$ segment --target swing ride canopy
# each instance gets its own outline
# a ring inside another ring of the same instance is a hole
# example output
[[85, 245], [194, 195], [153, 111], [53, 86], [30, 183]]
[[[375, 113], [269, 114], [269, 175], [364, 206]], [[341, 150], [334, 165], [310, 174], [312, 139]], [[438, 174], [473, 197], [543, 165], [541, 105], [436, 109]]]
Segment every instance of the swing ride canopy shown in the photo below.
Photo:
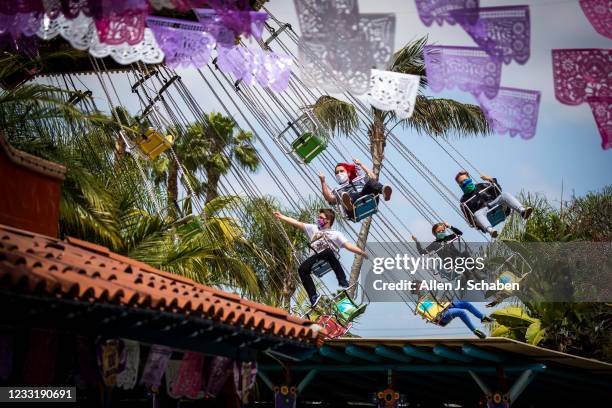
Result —
[[[410, 396], [411, 400], [432, 402], [437, 401], [441, 404], [478, 401], [484, 394], [473, 377], [474, 374], [493, 391], [497, 390], [498, 380], [502, 372], [507, 386], [506, 390], [516, 393], [514, 397], [520, 401], [541, 402], [548, 406], [578, 406], [586, 400], [604, 399], [612, 383], [612, 364], [543, 348], [506, 338], [477, 339], [473, 338], [426, 338], [411, 339], [342, 338], [326, 341], [324, 345], [308, 359], [290, 362], [291, 377], [301, 391], [300, 400], [318, 401], [332, 395], [339, 401], [369, 401], [372, 393], [387, 389], [389, 373], [393, 378], [393, 388]], [[277, 361], [263, 356], [259, 361], [260, 377], [268, 384], [279, 384], [284, 376], [283, 368]], [[519, 398], [522, 388], [524, 395]], [[576, 405], [568, 403], [575, 400]]]

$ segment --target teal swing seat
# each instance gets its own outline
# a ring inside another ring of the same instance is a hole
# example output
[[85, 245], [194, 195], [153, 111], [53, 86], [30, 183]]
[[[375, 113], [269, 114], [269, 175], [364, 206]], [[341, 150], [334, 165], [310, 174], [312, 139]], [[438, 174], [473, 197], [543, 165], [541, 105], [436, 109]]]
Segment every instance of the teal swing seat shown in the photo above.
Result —
[[[510, 212], [508, 207], [505, 205], [500, 203], [489, 208], [486, 215], [493, 228], [505, 221]], [[501, 193], [501, 190], [496, 185], [491, 183], [491, 184], [477, 194], [472, 197], [462, 204], [462, 208], [467, 215], [469, 215], [468, 219], [469, 225], [476, 226], [474, 215], [467, 204], [481, 194], [490, 193], [492, 189], [496, 193], [494, 197], [498, 197]], [[477, 228], [482, 230], [480, 227], [475, 227]]]
[[505, 221], [506, 219], [506, 214], [507, 208], [503, 205], [499, 204], [491, 208], [487, 213], [487, 218], [493, 227]]
[[332, 304], [334, 313], [339, 321], [349, 323], [359, 316], [364, 313], [367, 307], [367, 303], [356, 303], [347, 292], [348, 289], [343, 289], [333, 299]]
[[[306, 112], [293, 122], [288, 122], [286, 127], [277, 138], [277, 140], [284, 151], [292, 156], [302, 164], [308, 164], [322, 152], [327, 148], [327, 135], [312, 114]], [[288, 137], [292, 132], [295, 134], [296, 138]], [[292, 140], [287, 142], [286, 138]]]
[[366, 218], [376, 214], [378, 211], [378, 197], [373, 194], [364, 195], [353, 202], [353, 211], [348, 211], [341, 203], [341, 195], [345, 192], [350, 192], [361, 191], [365, 184], [365, 180], [364, 176], [359, 176], [353, 180], [345, 183], [336, 188], [334, 191], [338, 205], [338, 212], [344, 214], [347, 219], [353, 222], [359, 222]]
[[375, 214], [378, 212], [378, 203], [375, 196], [371, 194], [358, 198], [353, 204], [354, 208], [353, 215], [350, 219], [355, 222], [359, 222], [366, 218]]

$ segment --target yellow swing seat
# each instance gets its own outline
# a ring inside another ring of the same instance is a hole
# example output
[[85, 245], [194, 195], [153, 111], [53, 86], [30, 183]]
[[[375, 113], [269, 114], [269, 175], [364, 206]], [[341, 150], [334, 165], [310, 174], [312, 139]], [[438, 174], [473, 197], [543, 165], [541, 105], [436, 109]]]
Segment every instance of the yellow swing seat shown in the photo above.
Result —
[[174, 140], [173, 136], [171, 135], [164, 136], [152, 127], [150, 127], [141, 135], [136, 139], [136, 144], [140, 150], [147, 158], [152, 160], [157, 158], [162, 153], [171, 148]]
[[422, 317], [431, 323], [440, 325], [439, 321], [444, 311], [450, 307], [451, 302], [439, 302], [431, 295], [427, 295], [418, 300], [416, 307], [416, 312]]

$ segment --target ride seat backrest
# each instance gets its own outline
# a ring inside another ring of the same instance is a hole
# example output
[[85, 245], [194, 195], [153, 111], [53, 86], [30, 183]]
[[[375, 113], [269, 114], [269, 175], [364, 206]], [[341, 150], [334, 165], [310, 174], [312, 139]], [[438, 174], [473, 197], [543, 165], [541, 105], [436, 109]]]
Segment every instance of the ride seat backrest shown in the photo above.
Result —
[[497, 280], [502, 283], [512, 283], [519, 282], [520, 280], [516, 275], [509, 271], [503, 271], [499, 276]]
[[154, 128], [149, 128], [135, 141], [143, 153], [149, 158], [154, 159], [162, 153], [171, 147], [171, 142], [165, 137], [161, 133], [157, 132]]
[[354, 218], [357, 222], [374, 214], [378, 212], [378, 204], [375, 196], [370, 194], [365, 196], [361, 197], [353, 203], [354, 207]]
[[[502, 193], [497, 186], [491, 182], [488, 186], [461, 204], [465, 211], [469, 216], [469, 223], [475, 226], [475, 217], [468, 205], [469, 202], [483, 197], [487, 195], [493, 197], [489, 202], [498, 197]], [[493, 227], [506, 220], [506, 209], [504, 205], [497, 205], [488, 210], [487, 217], [492, 225]]]
[[334, 307], [336, 311], [340, 318], [348, 322], [352, 321], [356, 317], [364, 312], [367, 305], [364, 304], [360, 305], [354, 302], [348, 294], [344, 290], [337, 298], [334, 302]]
[[335, 338], [343, 335], [347, 333], [353, 325], [350, 323], [345, 326], [334, 320], [332, 316], [326, 315], [322, 315], [317, 319], [316, 323], [324, 327], [327, 332], [328, 338]]
[[504, 205], [500, 204], [499, 204], [491, 208], [487, 213], [487, 218], [493, 227], [505, 221], [506, 217], [506, 209]]
[[[314, 252], [319, 253], [327, 249], [332, 249], [336, 257], [339, 257], [339, 250], [334, 243], [329, 240], [323, 233], [320, 237], [310, 242], [310, 247]], [[328, 262], [324, 260], [318, 260], [311, 269], [312, 273], [316, 276], [320, 278], [329, 273], [332, 269]]]
[[323, 260], [318, 260], [313, 266], [311, 270], [314, 275], [319, 278], [321, 278], [330, 272], [332, 269], [328, 262]]
[[313, 159], [327, 147], [327, 140], [317, 132], [306, 131], [299, 136], [296, 140], [291, 143], [292, 149], [299, 158], [306, 164], [310, 163]]
[[435, 323], [438, 321], [442, 313], [450, 306], [450, 302], [438, 302], [432, 295], [427, 295], [419, 300], [416, 307], [416, 312], [429, 321]]
[[365, 181], [365, 176], [362, 175], [357, 177], [351, 181], [348, 181], [340, 185], [334, 189], [334, 193], [339, 201], [341, 200], [341, 196], [343, 192], [355, 192], [353, 191], [360, 192], [365, 185], [366, 179]]

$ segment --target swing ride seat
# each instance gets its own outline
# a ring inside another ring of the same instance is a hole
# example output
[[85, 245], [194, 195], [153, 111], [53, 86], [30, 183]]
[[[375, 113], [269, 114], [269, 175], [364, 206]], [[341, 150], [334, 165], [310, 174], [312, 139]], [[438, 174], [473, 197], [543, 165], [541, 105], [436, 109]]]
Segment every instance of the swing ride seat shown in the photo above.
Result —
[[[523, 280], [510, 271], [506, 270], [501, 273], [496, 280], [503, 284], [512, 283], [517, 283]], [[499, 291], [495, 290], [490, 290], [485, 292], [485, 298], [491, 297], [496, 294], [509, 294], [513, 291], [503, 290]]]
[[[493, 274], [497, 276], [496, 280], [502, 283], [520, 283], [532, 272], [532, 268], [530, 265], [520, 253], [513, 252], [496, 270]], [[503, 290], [497, 291], [495, 290], [485, 291], [484, 297], [487, 298], [494, 296], [498, 299], [502, 300], [515, 294], [510, 290]]]
[[[450, 245], [454, 245], [456, 243], [461, 243], [459, 234], [452, 239], [441, 243], [437, 249], [431, 251], [426, 254], [429, 257], [437, 257], [444, 258], [440, 254], [440, 252]], [[454, 272], [454, 270], [449, 271], [443, 268], [439, 272], [438, 270], [434, 271], [434, 275], [438, 274], [445, 278], [445, 279], [452, 280]]]
[[164, 136], [153, 128], [148, 128], [142, 135], [137, 138], [136, 143], [142, 153], [149, 159], [155, 159], [162, 153], [172, 147], [173, 140], [172, 135]]
[[[339, 256], [337, 247], [323, 235], [308, 244], [315, 253], [320, 253], [330, 248], [334, 253], [337, 259]], [[332, 270], [331, 265], [326, 260], [320, 259], [312, 266], [311, 271], [312, 274], [319, 278], [321, 278]]]
[[326, 330], [328, 338], [333, 339], [345, 335], [352, 327], [352, 323], [350, 323], [345, 326], [334, 320], [332, 316], [328, 315], [321, 315], [316, 321], [316, 323], [323, 327]]
[[311, 270], [312, 274], [319, 278], [321, 278], [330, 272], [332, 269], [328, 262], [323, 260], [318, 260], [313, 266]]
[[503, 204], [499, 204], [488, 210], [487, 214], [487, 218], [493, 227], [505, 221], [506, 219], [506, 208]]
[[[486, 299], [494, 296], [494, 299], [485, 306], [487, 307], [491, 307], [495, 306], [500, 303], [504, 300], [514, 295], [513, 290], [504, 290], [498, 291], [494, 290], [490, 290], [485, 292], [484, 297]], [[519, 283], [523, 280], [524, 276], [520, 278], [513, 273], [509, 271], [503, 271], [496, 280], [502, 283]]]
[[[494, 184], [490, 183], [491, 184], [461, 204], [463, 208], [464, 213], [469, 214], [469, 224], [481, 230], [483, 229], [476, 225], [474, 213], [471, 210], [468, 205], [469, 202], [477, 198], [480, 195], [490, 193], [492, 188], [496, 199], [501, 194], [501, 190]], [[486, 215], [493, 228], [494, 227], [505, 221], [509, 214], [509, 210], [507, 206], [501, 203], [499, 203], [489, 208]]]
[[375, 195], [371, 194], [358, 198], [353, 204], [353, 215], [350, 219], [355, 222], [359, 222], [364, 219], [377, 213], [378, 211], [378, 203]]
[[291, 144], [292, 150], [300, 159], [304, 164], [308, 164], [327, 147], [327, 143], [325, 139], [312, 132], [304, 132]]
[[332, 302], [334, 311], [340, 321], [344, 321], [349, 323], [360, 315], [364, 313], [368, 305], [364, 303], [362, 304], [356, 303], [349, 295], [347, 291], [349, 289], [343, 289], [333, 298]]
[[[287, 127], [278, 135], [277, 140], [284, 151], [293, 156], [302, 164], [308, 164], [323, 151], [327, 148], [327, 138], [322, 126], [318, 124], [318, 122], [314, 116], [308, 112], [306, 112], [292, 122], [288, 122]], [[290, 130], [294, 132], [297, 138], [290, 142], [288, 147], [284, 139]]]
[[429, 322], [438, 325], [443, 326], [445, 325], [440, 324], [440, 320], [443, 313], [445, 311], [451, 306], [451, 302], [444, 302], [440, 303], [431, 295], [427, 295], [419, 300], [416, 306], [415, 312]]

